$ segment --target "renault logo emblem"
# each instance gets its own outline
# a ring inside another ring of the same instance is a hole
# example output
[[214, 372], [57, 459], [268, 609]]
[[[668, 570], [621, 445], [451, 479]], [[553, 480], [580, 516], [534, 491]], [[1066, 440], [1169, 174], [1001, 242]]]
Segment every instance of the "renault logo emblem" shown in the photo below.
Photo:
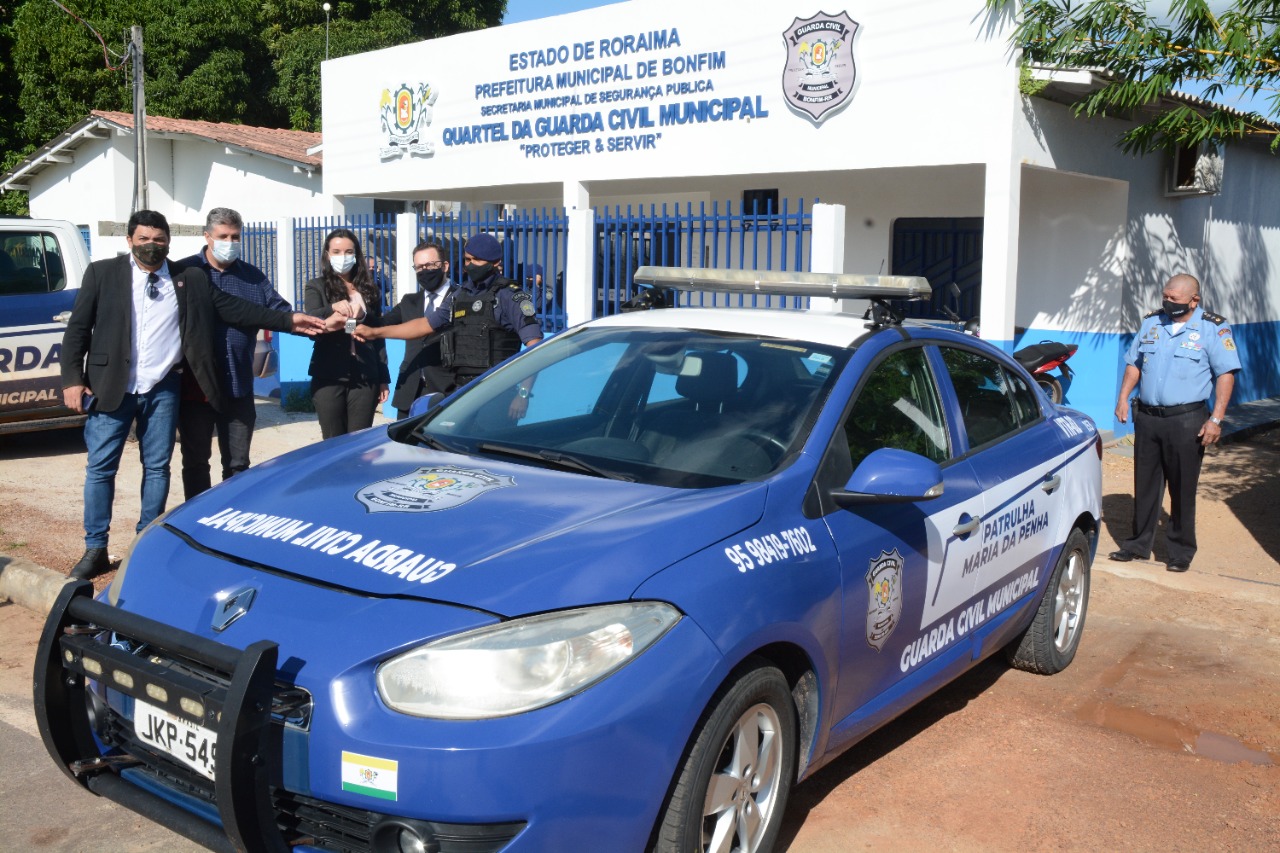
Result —
[[211, 627], [216, 632], [221, 632], [242, 616], [246, 614], [252, 605], [256, 595], [256, 590], [251, 587], [243, 587], [230, 592], [220, 592], [215, 597], [215, 607]]

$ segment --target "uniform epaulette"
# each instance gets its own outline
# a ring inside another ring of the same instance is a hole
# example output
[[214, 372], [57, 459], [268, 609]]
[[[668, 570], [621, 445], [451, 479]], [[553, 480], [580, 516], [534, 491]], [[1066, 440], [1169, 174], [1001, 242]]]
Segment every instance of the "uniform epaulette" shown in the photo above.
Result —
[[1226, 323], [1225, 318], [1220, 315], [1207, 311], [1202, 311], [1202, 316], [1208, 321], [1216, 325], [1222, 325]]
[[1156, 309], [1144, 315], [1143, 319], [1149, 319], [1156, 316], [1161, 313], [1162, 309]]

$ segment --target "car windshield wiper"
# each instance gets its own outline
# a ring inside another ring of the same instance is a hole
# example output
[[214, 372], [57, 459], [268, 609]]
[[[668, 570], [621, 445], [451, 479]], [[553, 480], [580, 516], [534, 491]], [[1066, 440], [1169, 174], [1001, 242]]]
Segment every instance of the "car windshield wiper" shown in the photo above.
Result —
[[600, 467], [574, 456], [546, 449], [533, 450], [486, 442], [479, 442], [476, 447], [477, 451], [523, 458], [547, 463], [562, 470], [566, 470], [589, 474], [604, 478], [629, 482], [635, 482], [635, 478], [615, 471]]
[[411, 433], [419, 442], [435, 449], [458, 454], [465, 453], [459, 448], [444, 442], [423, 430], [419, 429]]

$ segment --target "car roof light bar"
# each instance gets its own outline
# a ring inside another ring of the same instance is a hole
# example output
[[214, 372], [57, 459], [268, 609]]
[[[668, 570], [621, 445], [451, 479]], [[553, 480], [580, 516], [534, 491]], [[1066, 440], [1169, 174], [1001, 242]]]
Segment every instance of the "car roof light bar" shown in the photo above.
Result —
[[704, 291], [743, 294], [883, 300], [897, 299], [916, 300], [930, 298], [932, 291], [927, 278], [917, 276], [895, 276], [718, 269], [675, 267], [640, 266], [632, 278], [636, 283], [683, 291]]

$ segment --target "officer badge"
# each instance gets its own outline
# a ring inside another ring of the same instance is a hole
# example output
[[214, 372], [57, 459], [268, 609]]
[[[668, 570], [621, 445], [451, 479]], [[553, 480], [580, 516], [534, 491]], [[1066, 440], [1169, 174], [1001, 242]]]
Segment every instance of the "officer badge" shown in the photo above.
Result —
[[844, 11], [836, 15], [821, 13], [805, 19], [796, 18], [783, 34], [787, 53], [782, 78], [784, 97], [789, 107], [819, 125], [830, 114], [845, 106], [853, 93], [856, 77], [852, 43], [859, 27]]
[[409, 474], [376, 482], [358, 490], [356, 497], [366, 508], [368, 512], [429, 512], [450, 509], [463, 505], [489, 490], [515, 485], [514, 477], [492, 474], [487, 471], [452, 467], [418, 468]]
[[422, 138], [424, 130], [432, 123], [433, 107], [439, 93], [428, 84], [418, 84], [415, 90], [408, 84], [402, 83], [397, 90], [383, 89], [380, 106], [382, 131], [387, 134], [388, 144], [380, 149], [381, 160], [389, 160], [410, 155], [433, 156], [434, 146]]
[[878, 557], [871, 559], [866, 579], [868, 587], [868, 599], [866, 629], [866, 637], [868, 645], [879, 652], [895, 629], [900, 619], [902, 607], [902, 575], [903, 559], [896, 548], [891, 552], [882, 552]]

